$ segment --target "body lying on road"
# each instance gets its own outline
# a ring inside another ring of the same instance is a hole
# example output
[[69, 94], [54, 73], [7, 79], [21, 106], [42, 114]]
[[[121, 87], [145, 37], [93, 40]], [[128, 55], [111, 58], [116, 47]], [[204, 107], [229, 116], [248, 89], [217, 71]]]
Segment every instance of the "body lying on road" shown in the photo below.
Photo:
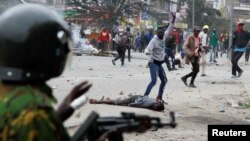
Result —
[[122, 99], [117, 99], [113, 100], [108, 98], [103, 99], [105, 98], [103, 97], [99, 100], [94, 99], [90, 99], [89, 102], [91, 104], [108, 104], [115, 105], [126, 106], [142, 108], [150, 109], [151, 110], [162, 111], [166, 108], [164, 108], [164, 103], [163, 101], [154, 99], [147, 96], [135, 95], [128, 98]]

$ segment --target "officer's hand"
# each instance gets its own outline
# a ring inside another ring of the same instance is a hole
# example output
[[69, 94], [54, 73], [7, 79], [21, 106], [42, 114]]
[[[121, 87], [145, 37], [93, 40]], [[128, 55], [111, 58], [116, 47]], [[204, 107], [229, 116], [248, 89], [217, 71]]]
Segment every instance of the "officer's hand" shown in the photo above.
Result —
[[[57, 112], [62, 121], [66, 120], [68, 118], [73, 114], [74, 110], [80, 106], [84, 103], [86, 99], [83, 95], [84, 94], [87, 92], [92, 85], [93, 84], [90, 84], [86, 81], [83, 82], [74, 87], [71, 91], [66, 97], [60, 105]], [[78, 98], [80, 99], [77, 99]], [[75, 100], [77, 101], [74, 101]]]
[[85, 82], [82, 82], [74, 87], [68, 95], [64, 100], [63, 102], [65, 102], [65, 104], [70, 105], [71, 103], [72, 102], [79, 97], [87, 92], [92, 85], [93, 84], [89, 84], [88, 81], [83, 81]]

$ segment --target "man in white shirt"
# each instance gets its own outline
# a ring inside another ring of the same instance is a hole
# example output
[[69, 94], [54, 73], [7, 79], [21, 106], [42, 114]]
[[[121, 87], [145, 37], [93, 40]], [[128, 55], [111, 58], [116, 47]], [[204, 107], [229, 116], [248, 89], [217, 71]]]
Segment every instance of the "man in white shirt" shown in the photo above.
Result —
[[208, 42], [209, 44], [208, 38], [209, 40], [208, 32], [209, 28], [208, 25], [204, 25], [203, 27], [203, 31], [199, 33], [199, 37], [201, 41], [202, 46], [200, 54], [201, 56], [201, 63], [200, 61], [201, 69], [201, 76], [208, 76], [205, 74], [207, 62], [206, 59], [206, 54], [209, 50]]

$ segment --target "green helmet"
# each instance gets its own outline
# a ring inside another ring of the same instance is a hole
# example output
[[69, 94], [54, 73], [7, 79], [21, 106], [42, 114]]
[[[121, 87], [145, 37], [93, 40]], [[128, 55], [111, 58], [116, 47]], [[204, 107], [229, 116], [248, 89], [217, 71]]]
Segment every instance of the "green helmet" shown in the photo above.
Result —
[[71, 36], [68, 30], [66, 25], [60, 16], [56, 13], [48, 8], [40, 5], [30, 4], [20, 4], [9, 9], [3, 13], [0, 17], [0, 80], [4, 81], [17, 82], [45, 81], [53, 77], [59, 76], [63, 72], [68, 55], [70, 51]]

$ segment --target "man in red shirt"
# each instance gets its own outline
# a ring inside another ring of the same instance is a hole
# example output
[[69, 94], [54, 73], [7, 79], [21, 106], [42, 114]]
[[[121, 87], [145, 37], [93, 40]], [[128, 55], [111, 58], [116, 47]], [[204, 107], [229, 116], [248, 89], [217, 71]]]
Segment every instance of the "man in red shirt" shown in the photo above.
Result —
[[174, 28], [173, 30], [170, 34], [174, 36], [175, 36], [175, 46], [173, 52], [175, 55], [176, 53], [176, 49], [178, 49], [179, 41], [179, 33], [175, 27]]
[[107, 29], [105, 28], [103, 28], [99, 35], [97, 40], [98, 40], [99, 45], [99, 49], [101, 49], [101, 55], [105, 55], [105, 52], [108, 48], [108, 44], [110, 40], [110, 35]]

